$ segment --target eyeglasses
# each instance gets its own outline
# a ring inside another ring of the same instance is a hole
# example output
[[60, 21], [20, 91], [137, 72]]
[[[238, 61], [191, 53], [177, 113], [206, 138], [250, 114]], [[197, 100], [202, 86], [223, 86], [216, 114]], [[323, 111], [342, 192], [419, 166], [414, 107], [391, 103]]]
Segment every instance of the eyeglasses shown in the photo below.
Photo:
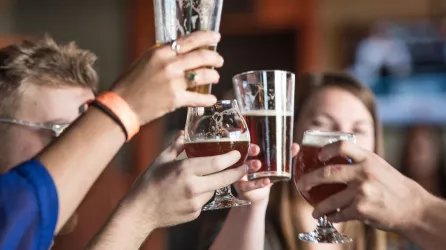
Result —
[[43, 129], [50, 130], [53, 132], [55, 137], [59, 137], [60, 135], [70, 124], [62, 124], [42, 123], [31, 122], [20, 120], [4, 118], [0, 118], [0, 123], [5, 123], [19, 125]]

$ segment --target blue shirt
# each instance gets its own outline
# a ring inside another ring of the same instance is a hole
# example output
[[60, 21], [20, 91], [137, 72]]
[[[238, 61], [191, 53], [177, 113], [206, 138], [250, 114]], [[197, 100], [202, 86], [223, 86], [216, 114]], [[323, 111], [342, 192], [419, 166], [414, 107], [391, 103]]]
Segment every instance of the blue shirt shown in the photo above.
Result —
[[55, 185], [51, 177], [46, 169], [42, 164], [35, 160], [31, 160], [20, 165], [5, 174], [0, 175], [0, 249], [11, 250], [19, 249], [48, 250], [51, 246], [58, 216], [58, 199]]

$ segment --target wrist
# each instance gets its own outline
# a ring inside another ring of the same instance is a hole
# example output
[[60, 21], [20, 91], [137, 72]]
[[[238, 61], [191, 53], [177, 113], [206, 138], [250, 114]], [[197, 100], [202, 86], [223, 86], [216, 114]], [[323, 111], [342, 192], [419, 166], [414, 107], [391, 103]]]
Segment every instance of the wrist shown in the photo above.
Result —
[[256, 209], [261, 208], [266, 208], [268, 206], [269, 198], [268, 196], [266, 199], [256, 201], [252, 202], [251, 207]]
[[265, 200], [259, 201], [258, 201], [251, 204], [247, 206], [242, 206], [237, 208], [244, 212], [248, 213], [252, 215], [257, 214], [265, 214], [267, 209], [268, 203], [268, 199]]
[[127, 228], [126, 236], [132, 238], [138, 247], [142, 244], [152, 231], [156, 229], [155, 221], [151, 219], [147, 219], [148, 210], [150, 208], [144, 208], [137, 201], [133, 202], [129, 202], [125, 200], [117, 207], [115, 223], [117, 227]]
[[[141, 116], [141, 110], [135, 101], [137, 101], [137, 99], [131, 96], [135, 96], [133, 95], [125, 88], [124, 88], [117, 86], [118, 87], [113, 87], [113, 88], [108, 91], [110, 91], [117, 94], [119, 96], [128, 104], [135, 113], [137, 115], [139, 123], [141, 126], [146, 123], [143, 121], [147, 120], [143, 118]], [[119, 84], [124, 86], [127, 84]]]
[[138, 216], [140, 213], [135, 210], [135, 206], [132, 204], [128, 204], [124, 201], [122, 201], [109, 219], [104, 227], [95, 238], [91, 241], [86, 249], [92, 250], [101, 249], [121, 249], [126, 250], [135, 249], [139, 249], [149, 235], [154, 229], [151, 223]]
[[414, 207], [412, 214], [406, 217], [406, 222], [398, 231], [403, 235], [410, 239], [418, 238], [416, 236], [421, 234], [419, 233], [429, 231], [429, 225], [432, 219], [431, 216], [436, 211], [438, 211], [439, 206], [441, 207], [443, 205], [441, 200], [434, 196], [429, 193], [420, 187], [422, 190], [421, 194], [418, 195], [419, 198], [413, 201]]
[[111, 118], [120, 126], [124, 133], [126, 137], [126, 141], [128, 141], [139, 132], [140, 126], [140, 119], [126, 100], [122, 98], [119, 94], [111, 91], [107, 91], [99, 95], [93, 100], [88, 105], [93, 106], [100, 110]]

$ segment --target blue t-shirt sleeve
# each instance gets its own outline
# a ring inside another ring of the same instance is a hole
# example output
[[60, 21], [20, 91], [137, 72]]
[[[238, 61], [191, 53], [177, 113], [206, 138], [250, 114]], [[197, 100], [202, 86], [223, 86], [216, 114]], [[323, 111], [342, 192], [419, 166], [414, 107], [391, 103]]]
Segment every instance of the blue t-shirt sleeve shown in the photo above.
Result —
[[22, 164], [5, 174], [0, 175], [0, 249], [25, 249], [48, 250], [52, 243], [58, 216], [58, 199], [55, 185], [51, 177], [46, 169], [42, 164], [35, 160], [31, 160]]

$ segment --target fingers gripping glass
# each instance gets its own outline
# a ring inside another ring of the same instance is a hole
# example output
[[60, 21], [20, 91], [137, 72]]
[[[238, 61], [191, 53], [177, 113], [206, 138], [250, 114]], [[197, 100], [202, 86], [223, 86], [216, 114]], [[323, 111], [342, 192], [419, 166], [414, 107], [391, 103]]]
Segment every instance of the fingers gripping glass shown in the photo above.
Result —
[[70, 125], [68, 124], [62, 124], [42, 123], [31, 122], [20, 120], [4, 118], [0, 118], [0, 123], [5, 123], [10, 124], [19, 125], [36, 128], [50, 130], [52, 131], [55, 137], [57, 137]]
[[[351, 164], [350, 160], [341, 156], [334, 157], [329, 160], [324, 162], [319, 160], [318, 156], [323, 146], [339, 141], [344, 140], [354, 143], [356, 142], [355, 136], [351, 134], [339, 132], [307, 131], [304, 134], [301, 148], [296, 160], [296, 164], [294, 170], [294, 181], [297, 182], [302, 175], [324, 167], [329, 165], [344, 164]], [[342, 234], [335, 229], [332, 223], [328, 221], [326, 216], [325, 216], [318, 219], [317, 229], [309, 233], [303, 233], [299, 234], [299, 239], [303, 241], [315, 243], [348, 243], [353, 241], [349, 236]], [[298, 190], [301, 195], [310, 205], [315, 206], [322, 201], [346, 188], [348, 184], [340, 183], [334, 183], [330, 184], [325, 184], [314, 187], [308, 191]]]
[[[175, 41], [179, 38], [196, 31], [205, 30], [209, 30], [218, 32], [219, 30], [223, 5], [223, 0], [154, 0], [154, 10], [156, 37], [156, 43], [159, 45]], [[211, 93], [211, 84], [196, 86], [196, 82], [187, 78], [188, 82], [188, 90], [204, 94], [208, 94]], [[205, 49], [216, 50], [216, 46], [216, 45], [205, 48]], [[189, 72], [186, 72], [186, 78], [190, 75], [193, 71]], [[179, 50], [174, 49], [178, 55]]]
[[[226, 100], [224, 101], [219, 101], [214, 105], [210, 107], [189, 107], [187, 117], [185, 129], [185, 152], [189, 158], [214, 156], [226, 153], [235, 150], [240, 151], [241, 157], [238, 162], [228, 168], [235, 168], [241, 166], [247, 158], [250, 145], [250, 135], [246, 124], [239, 110], [235, 100]], [[230, 186], [216, 190], [214, 200], [203, 207], [203, 211], [227, 208], [236, 206], [249, 205], [249, 201], [240, 200], [233, 196]]]

